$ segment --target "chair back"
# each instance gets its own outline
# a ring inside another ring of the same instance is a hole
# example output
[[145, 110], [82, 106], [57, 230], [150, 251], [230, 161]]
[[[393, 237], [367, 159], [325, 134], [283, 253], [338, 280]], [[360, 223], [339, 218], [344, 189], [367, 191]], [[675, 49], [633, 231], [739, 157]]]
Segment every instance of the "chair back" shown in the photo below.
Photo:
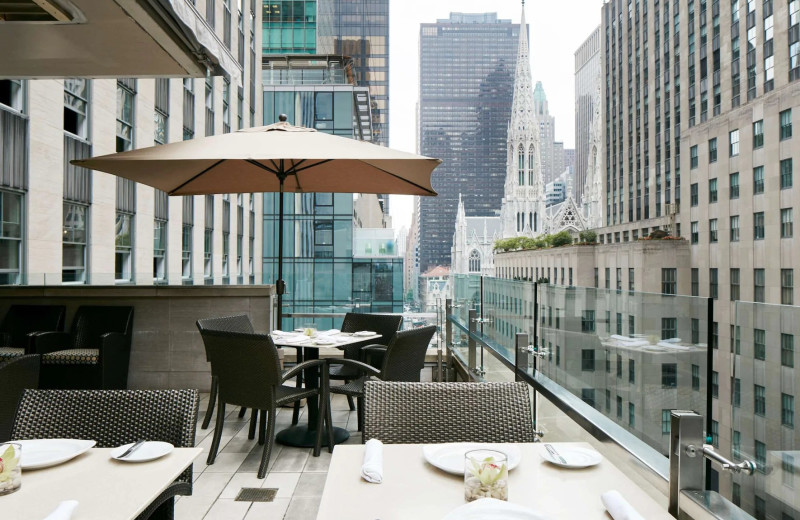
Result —
[[390, 342], [384, 356], [380, 379], [384, 381], [393, 381], [420, 382], [420, 373], [423, 367], [426, 353], [430, 342], [436, 330], [436, 326], [428, 326], [420, 328], [397, 332]]
[[76, 312], [72, 325], [72, 348], [99, 348], [102, 334], [110, 333], [118, 333], [127, 336], [129, 345], [132, 332], [132, 325], [134, 309], [130, 306], [80, 306]]
[[[372, 314], [346, 313], [340, 331], [350, 333], [367, 330], [377, 332], [381, 337], [370, 341], [370, 343], [388, 345], [391, 340], [400, 328], [403, 321], [402, 315], [396, 314]], [[363, 344], [344, 347], [344, 358], [351, 359], [359, 360], [360, 349]]]
[[63, 331], [64, 327], [66, 308], [62, 305], [11, 305], [0, 326], [0, 332], [10, 335], [10, 344], [4, 346], [19, 348], [27, 348], [29, 340], [28, 334], [32, 332], [49, 331]]
[[225, 403], [263, 410], [268, 409], [270, 404], [274, 399], [275, 388], [282, 382], [278, 352], [271, 338], [267, 335], [235, 332], [202, 328], [198, 322], [207, 357], [211, 364], [211, 371], [218, 380], [220, 397]]
[[405, 443], [490, 442], [496, 443], [511, 442], [533, 442], [535, 438], [528, 387], [525, 382], [473, 383], [417, 383], [368, 381], [365, 386], [365, 411], [363, 435], [364, 441], [374, 438], [388, 444]]
[[39, 388], [40, 355], [24, 355], [0, 364], [0, 442], [10, 441], [14, 419], [19, 401], [24, 390]]
[[[254, 330], [248, 315], [242, 314], [224, 317], [208, 318], [197, 320], [196, 325], [202, 334], [203, 329], [221, 331], [248, 333], [253, 334]], [[210, 361], [207, 352], [207, 361]]]

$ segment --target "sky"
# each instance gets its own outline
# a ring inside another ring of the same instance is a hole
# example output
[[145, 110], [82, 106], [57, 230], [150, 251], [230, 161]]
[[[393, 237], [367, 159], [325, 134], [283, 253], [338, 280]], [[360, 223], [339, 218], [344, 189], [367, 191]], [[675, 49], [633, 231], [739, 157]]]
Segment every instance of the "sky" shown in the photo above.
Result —
[[[527, 22], [530, 28], [530, 50], [532, 77], [534, 82], [541, 81], [548, 99], [550, 114], [555, 117], [555, 140], [564, 142], [564, 148], [574, 148], [574, 52], [601, 22], [602, 0], [527, 0], [525, 8]], [[443, 18], [449, 18], [449, 12], [480, 13], [497, 11], [498, 17], [520, 23], [521, 0], [393, 0], [390, 6], [390, 147], [416, 153], [416, 120], [415, 115], [419, 84], [419, 32], [421, 23], [431, 23]], [[413, 204], [410, 196], [391, 195], [390, 212], [395, 230], [410, 226]]]

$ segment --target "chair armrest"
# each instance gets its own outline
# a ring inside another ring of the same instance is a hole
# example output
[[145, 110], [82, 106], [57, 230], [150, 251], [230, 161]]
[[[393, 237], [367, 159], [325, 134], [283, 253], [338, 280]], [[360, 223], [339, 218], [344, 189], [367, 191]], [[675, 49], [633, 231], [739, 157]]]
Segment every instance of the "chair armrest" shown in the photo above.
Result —
[[65, 332], [50, 331], [48, 332], [41, 332], [30, 334], [31, 349], [31, 353], [42, 355], [56, 351], [71, 348], [71, 338], [69, 334]]
[[380, 376], [380, 371], [372, 366], [362, 362], [348, 359], [329, 359], [328, 362], [331, 365], [341, 365], [348, 366], [354, 368], [367, 375]]
[[388, 348], [387, 346], [377, 344], [369, 345], [368, 346], [362, 347], [361, 351], [366, 362], [371, 365], [371, 362], [374, 354], [379, 353], [385, 353]]
[[312, 368], [318, 367], [326, 364], [326, 361], [321, 359], [317, 359], [313, 360], [309, 360], [301, 363], [297, 365], [282, 375], [282, 382], [292, 378], [300, 372], [307, 369]]

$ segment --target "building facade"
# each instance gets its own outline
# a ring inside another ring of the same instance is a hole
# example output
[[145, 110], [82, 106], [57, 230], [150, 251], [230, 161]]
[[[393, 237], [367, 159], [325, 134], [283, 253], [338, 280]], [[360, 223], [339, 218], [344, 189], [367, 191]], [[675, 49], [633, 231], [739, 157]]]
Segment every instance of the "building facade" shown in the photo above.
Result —
[[499, 217], [467, 217], [462, 201], [459, 201], [455, 232], [453, 238], [453, 245], [451, 251], [451, 274], [467, 274], [489, 276], [495, 276], [494, 263], [494, 245], [496, 241], [502, 238], [502, 223]]
[[589, 160], [590, 133], [595, 111], [595, 91], [600, 88], [601, 74], [601, 28], [599, 25], [581, 45], [575, 53], [575, 159], [574, 163], [575, 197], [578, 202], [583, 202], [583, 194]]
[[444, 160], [433, 174], [433, 185], [440, 196], [422, 198], [420, 202], [420, 267], [423, 272], [437, 265], [449, 265], [451, 240], [455, 224], [459, 193], [463, 193], [467, 216], [493, 216], [499, 207], [504, 190], [507, 154], [506, 138], [508, 121], [513, 95], [513, 85], [520, 26], [508, 20], [499, 20], [495, 13], [475, 14], [451, 13], [450, 18], [422, 24], [420, 30], [420, 103], [418, 113], [420, 154]]
[[262, 19], [262, 54], [317, 54], [317, 0], [264, 0], [261, 6], [263, 10]]
[[0, 156], [4, 157], [0, 192], [4, 212], [2, 281], [9, 284], [193, 284], [254, 283], [262, 278], [257, 254], [260, 250], [260, 197], [244, 194], [168, 198], [165, 193], [110, 175], [73, 166], [71, 160], [217, 134], [255, 125], [260, 119], [260, 98], [253, 94], [260, 80], [256, 72], [255, 51], [260, 45], [260, 6], [253, 1], [240, 3], [240, 11], [231, 12], [229, 3], [210, 2], [195, 6], [236, 62], [239, 76], [174, 79], [132, 79], [0, 80]]

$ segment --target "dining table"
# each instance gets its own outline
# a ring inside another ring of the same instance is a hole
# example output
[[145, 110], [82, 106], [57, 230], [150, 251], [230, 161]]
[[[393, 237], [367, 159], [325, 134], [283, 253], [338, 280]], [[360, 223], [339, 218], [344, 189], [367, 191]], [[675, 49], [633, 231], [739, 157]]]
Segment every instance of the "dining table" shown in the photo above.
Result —
[[112, 448], [92, 448], [68, 461], [46, 468], [22, 470], [22, 486], [16, 492], [0, 497], [0, 517], [4, 520], [41, 520], [53, 512], [62, 501], [76, 500], [79, 504], [70, 520], [133, 520], [153, 502], [193, 461], [202, 452], [202, 448], [176, 448], [166, 455], [157, 459], [145, 462], [123, 462], [111, 458]]
[[[466, 504], [465, 496], [464, 475], [444, 472], [427, 461], [421, 444], [394, 444], [382, 446], [383, 475], [381, 484], [370, 483], [360, 478], [365, 445], [338, 445], [333, 453], [316, 520], [346, 519], [351, 520], [391, 520], [395, 519], [440, 520], [457, 508]], [[543, 518], [551, 520], [568, 519], [595, 520], [610, 520], [600, 496], [610, 490], [617, 490], [642, 517], [651, 520], [674, 520], [668, 513], [666, 507], [655, 500], [622, 471], [603, 457], [597, 465], [580, 469], [565, 469], [545, 460], [547, 453], [544, 443], [517, 443], [521, 457], [518, 465], [510, 470], [508, 476], [508, 502], [528, 508]], [[574, 447], [593, 450], [587, 442], [551, 443], [554, 448], [564, 450]]]
[[[271, 334], [274, 344], [278, 347], [285, 347], [297, 349], [297, 362], [319, 359], [319, 349], [332, 347], [341, 348], [357, 344], [368, 345], [381, 337], [378, 333], [366, 334], [367, 331], [352, 333], [344, 333], [337, 330], [318, 331], [314, 337], [308, 336], [303, 337], [302, 333], [294, 334], [275, 331]], [[307, 423], [295, 425], [280, 431], [276, 436], [276, 441], [281, 444], [296, 447], [314, 447], [316, 439], [316, 428], [318, 417], [318, 397], [308, 397]], [[306, 388], [317, 388], [319, 384], [319, 368], [311, 368], [304, 380]], [[344, 428], [331, 426], [333, 430], [334, 444], [339, 444], [349, 439], [349, 432]], [[323, 446], [328, 444], [327, 437], [323, 435]]]

